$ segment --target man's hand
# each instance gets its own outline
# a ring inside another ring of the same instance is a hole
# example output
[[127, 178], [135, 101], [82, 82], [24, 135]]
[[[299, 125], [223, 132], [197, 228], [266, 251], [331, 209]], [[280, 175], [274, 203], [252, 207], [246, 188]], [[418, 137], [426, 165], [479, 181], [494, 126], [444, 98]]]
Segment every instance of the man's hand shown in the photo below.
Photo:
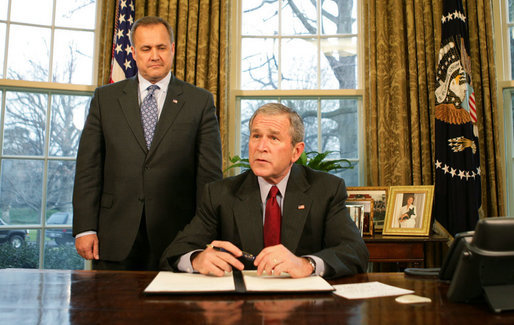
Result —
[[298, 278], [310, 276], [314, 271], [311, 265], [306, 258], [298, 257], [292, 253], [285, 247], [281, 244], [278, 245], [267, 247], [260, 252], [255, 261], [254, 264], [257, 268], [257, 274], [262, 275], [264, 271], [269, 275], [273, 274], [275, 275], [279, 275], [283, 272], [289, 273], [294, 278]]
[[75, 242], [75, 246], [77, 251], [79, 255], [88, 260], [96, 259], [97, 260], [99, 259], [98, 244], [98, 238], [96, 234], [90, 234], [76, 238]]
[[[244, 270], [244, 265], [235, 257], [239, 257], [242, 255], [242, 251], [230, 242], [224, 241], [213, 241], [206, 249], [193, 257], [192, 262], [193, 269], [203, 274], [209, 274], [217, 276], [223, 276], [227, 272], [232, 271], [232, 266], [240, 270]], [[222, 252], [213, 248], [214, 247], [226, 249], [227, 252]]]

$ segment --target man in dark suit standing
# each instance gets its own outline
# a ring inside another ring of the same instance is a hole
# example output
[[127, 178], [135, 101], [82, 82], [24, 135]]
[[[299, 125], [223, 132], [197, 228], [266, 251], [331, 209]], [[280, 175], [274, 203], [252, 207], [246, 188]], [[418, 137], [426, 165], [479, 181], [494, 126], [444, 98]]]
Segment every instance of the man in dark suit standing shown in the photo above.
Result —
[[196, 204], [204, 184], [222, 178], [220, 135], [212, 96], [209, 92], [179, 80], [172, 75], [171, 70], [175, 47], [171, 26], [164, 20], [157, 17], [144, 17], [133, 24], [131, 34], [132, 52], [137, 63], [138, 76], [96, 89], [91, 102], [89, 113], [81, 138], [78, 151], [73, 199], [74, 218], [73, 230], [77, 252], [84, 258], [93, 260], [93, 269], [156, 270], [162, 253], [175, 236], [194, 216]]
[[337, 277], [366, 271], [368, 252], [357, 228], [349, 216], [345, 204], [347, 196], [344, 180], [328, 173], [318, 172], [306, 167], [294, 164], [304, 150], [304, 125], [299, 115], [284, 105], [272, 103], [262, 106], [255, 112], [250, 121], [249, 160], [252, 169], [240, 175], [211, 183], [206, 186], [195, 216], [189, 225], [180, 232], [164, 253], [161, 262], [161, 268], [221, 276], [235, 267], [240, 270], [245, 267], [238, 258], [245, 252], [256, 255], [254, 264], [258, 274], [279, 274], [286, 271], [293, 277], [303, 277], [315, 274], [327, 277]]

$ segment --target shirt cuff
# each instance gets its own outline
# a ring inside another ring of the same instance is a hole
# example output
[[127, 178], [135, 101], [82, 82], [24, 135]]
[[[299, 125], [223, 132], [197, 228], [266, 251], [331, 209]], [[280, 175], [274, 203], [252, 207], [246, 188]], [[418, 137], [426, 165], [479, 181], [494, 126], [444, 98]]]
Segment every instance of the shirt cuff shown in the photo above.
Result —
[[313, 275], [323, 276], [325, 272], [325, 264], [323, 260], [320, 257], [312, 255], [306, 255], [302, 257], [308, 257], [314, 260], [314, 261], [316, 265]]
[[195, 252], [204, 251], [201, 249], [197, 249], [199, 250], [194, 250], [181, 256], [178, 261], [177, 265], [177, 269], [180, 271], [190, 273], [194, 273], [193, 267], [192, 265], [191, 258], [192, 254], [197, 253]]
[[87, 232], [83, 232], [76, 235], [75, 238], [78, 238], [86, 235], [97, 234], [96, 231], [85, 231]]

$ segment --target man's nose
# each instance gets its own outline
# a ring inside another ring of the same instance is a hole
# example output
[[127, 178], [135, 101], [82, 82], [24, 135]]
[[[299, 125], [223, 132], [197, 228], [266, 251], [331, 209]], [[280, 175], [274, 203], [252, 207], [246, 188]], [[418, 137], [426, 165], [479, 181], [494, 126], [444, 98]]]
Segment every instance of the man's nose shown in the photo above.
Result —
[[154, 60], [155, 60], [159, 59], [159, 57], [157, 49], [152, 49], [151, 52], [151, 59]]
[[266, 151], [268, 147], [268, 142], [266, 138], [264, 137], [263, 137], [258, 140], [257, 149], [261, 151]]

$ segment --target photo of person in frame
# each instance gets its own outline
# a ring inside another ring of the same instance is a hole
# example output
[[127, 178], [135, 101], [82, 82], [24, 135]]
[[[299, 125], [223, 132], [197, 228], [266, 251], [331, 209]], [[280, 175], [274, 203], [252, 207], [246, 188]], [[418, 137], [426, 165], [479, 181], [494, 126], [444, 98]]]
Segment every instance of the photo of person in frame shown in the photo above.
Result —
[[395, 210], [393, 215], [392, 226], [394, 228], [420, 228], [422, 222], [424, 195], [423, 193], [417, 193], [408, 192], [404, 193], [397, 193], [395, 200]]
[[414, 203], [415, 198], [413, 193], [405, 193], [404, 196], [404, 201], [406, 197], [407, 201], [400, 209], [398, 220], [399, 226], [401, 228], [414, 228], [416, 225], [416, 220], [417, 216], [416, 211], [416, 207]]

